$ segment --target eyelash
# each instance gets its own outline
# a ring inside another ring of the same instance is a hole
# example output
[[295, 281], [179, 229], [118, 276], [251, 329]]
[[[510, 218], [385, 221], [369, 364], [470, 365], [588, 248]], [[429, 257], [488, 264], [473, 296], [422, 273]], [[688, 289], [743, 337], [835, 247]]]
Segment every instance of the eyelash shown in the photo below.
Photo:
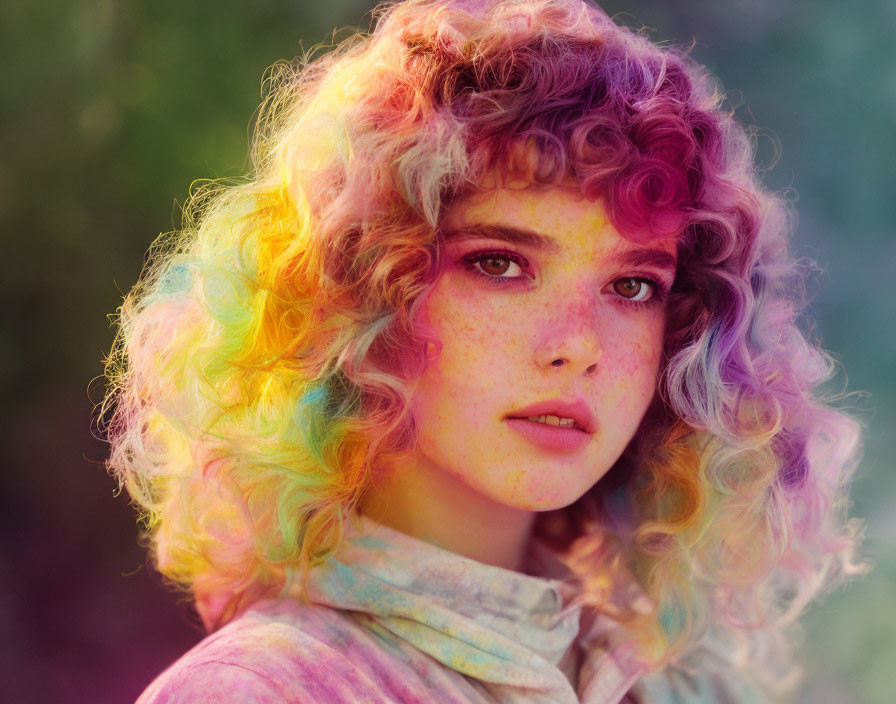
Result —
[[[502, 286], [522, 280], [525, 276], [509, 277], [489, 275], [479, 270], [475, 265], [487, 258], [503, 258], [515, 263], [525, 270], [530, 266], [527, 259], [513, 252], [505, 250], [486, 250], [473, 252], [462, 257], [460, 261], [468, 271], [484, 280], [491, 285]], [[648, 276], [630, 276], [619, 278], [615, 281], [634, 279], [648, 284], [653, 288], [653, 292], [647, 300], [641, 301], [631, 301], [623, 296], [619, 296], [624, 305], [635, 307], [636, 309], [647, 308], [661, 305], [667, 297], [667, 292], [662, 284], [655, 278]]]

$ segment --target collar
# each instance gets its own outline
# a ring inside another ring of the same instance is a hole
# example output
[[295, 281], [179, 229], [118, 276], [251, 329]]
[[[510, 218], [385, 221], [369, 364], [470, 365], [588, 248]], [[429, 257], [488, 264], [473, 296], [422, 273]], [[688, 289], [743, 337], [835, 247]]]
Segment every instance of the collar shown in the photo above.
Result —
[[310, 602], [363, 614], [454, 670], [501, 689], [505, 686], [525, 688], [526, 701], [573, 702], [579, 701], [567, 676], [560, 668], [564, 655], [568, 655], [579, 631], [581, 606], [568, 604], [575, 591], [563, 578], [573, 573], [543, 545], [533, 540], [530, 565], [552, 576], [539, 576], [487, 565], [449, 551], [376, 522], [363, 514], [353, 514], [343, 525], [344, 537], [334, 554], [308, 572], [307, 596]]

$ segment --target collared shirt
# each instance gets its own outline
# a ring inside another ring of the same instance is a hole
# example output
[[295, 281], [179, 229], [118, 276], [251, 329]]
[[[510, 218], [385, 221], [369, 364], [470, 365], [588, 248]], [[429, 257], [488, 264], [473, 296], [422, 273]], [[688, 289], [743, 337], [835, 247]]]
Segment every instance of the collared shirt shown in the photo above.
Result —
[[307, 587], [308, 605], [291, 595], [299, 579], [288, 585], [280, 598], [259, 602], [201, 642], [159, 676], [139, 698], [137, 704], [188, 702], [287, 702], [301, 704], [412, 703], [596, 704], [760, 701], [750, 689], [720, 674], [726, 670], [692, 673], [670, 668], [651, 674], [638, 661], [597, 643], [613, 643], [612, 629], [620, 627], [608, 619], [593, 622], [583, 638], [580, 606], [569, 605], [573, 593], [562, 577], [570, 572], [543, 544], [533, 541], [529, 574], [483, 564], [385, 526], [358, 514], [344, 524], [344, 539], [333, 556], [310, 571]]

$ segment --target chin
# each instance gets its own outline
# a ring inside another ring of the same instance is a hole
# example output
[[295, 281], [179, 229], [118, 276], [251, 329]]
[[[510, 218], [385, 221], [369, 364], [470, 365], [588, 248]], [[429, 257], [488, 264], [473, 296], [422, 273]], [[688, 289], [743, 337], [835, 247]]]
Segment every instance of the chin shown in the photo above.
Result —
[[523, 511], [536, 512], [545, 512], [564, 509], [577, 501], [586, 492], [575, 494], [564, 493], [563, 495], [551, 495], [536, 499], [529, 497], [525, 500], [518, 499], [507, 501], [500, 502]]

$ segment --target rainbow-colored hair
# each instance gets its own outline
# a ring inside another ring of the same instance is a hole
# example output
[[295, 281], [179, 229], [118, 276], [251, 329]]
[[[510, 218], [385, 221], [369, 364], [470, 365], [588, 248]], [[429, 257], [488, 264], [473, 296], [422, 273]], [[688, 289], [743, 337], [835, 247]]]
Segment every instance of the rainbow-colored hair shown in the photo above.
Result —
[[[306, 570], [332, 553], [342, 537], [342, 520], [376, 476], [376, 467], [415, 447], [415, 429], [409, 413], [410, 382], [424, 367], [426, 333], [414, 323], [418, 305], [440, 273], [440, 218], [447, 204], [480, 188], [486, 173], [521, 174], [540, 186], [574, 178], [587, 198], [602, 199], [617, 230], [635, 240], [678, 235], [680, 266], [672, 292], [659, 391], [635, 438], [610, 474], [571, 507], [539, 516], [535, 531], [564, 549], [580, 577], [586, 600], [599, 610], [612, 596], [605, 570], [619, 560], [629, 567], [658, 607], [648, 616], [614, 615], [639, 622], [663, 659], [702, 638], [751, 660], [772, 686], [788, 684], [788, 626], [813, 597], [855, 572], [859, 525], [846, 517], [846, 487], [860, 455], [860, 425], [818, 392], [835, 371], [832, 359], [799, 330], [807, 271], [789, 255], [790, 211], [783, 200], [759, 184], [751, 135], [738, 125], [713, 79], [682, 50], [656, 46], [581, 0], [408, 0], [379, 6], [375, 32], [355, 35], [319, 58], [274, 66], [253, 145], [254, 173], [245, 183], [204, 189], [193, 197], [184, 230], [158, 239], [150, 265], [121, 305], [117, 339], [107, 361], [109, 465], [140, 508], [159, 571], [190, 591], [208, 628], [217, 628], [261, 596], [280, 593], [289, 569]], [[538, 158], [534, 167], [519, 155], [532, 146]]]

